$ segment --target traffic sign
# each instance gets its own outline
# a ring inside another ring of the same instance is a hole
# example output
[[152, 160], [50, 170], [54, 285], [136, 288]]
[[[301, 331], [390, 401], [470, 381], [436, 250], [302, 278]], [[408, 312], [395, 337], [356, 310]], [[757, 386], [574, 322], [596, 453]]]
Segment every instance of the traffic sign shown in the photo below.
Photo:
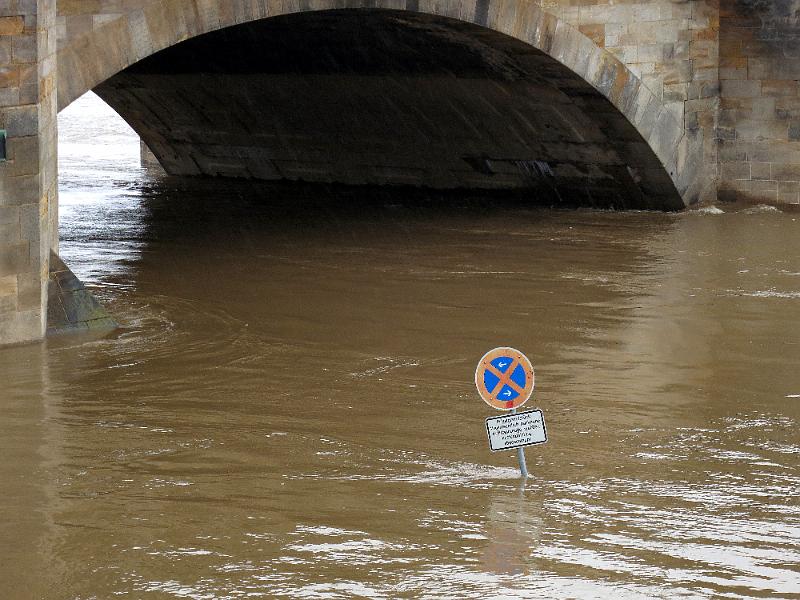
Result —
[[509, 347], [499, 347], [486, 353], [479, 362], [475, 374], [475, 382], [481, 398], [489, 405], [500, 410], [508, 410], [515, 409], [521, 406], [530, 398], [534, 385], [534, 372], [531, 363], [526, 356], [517, 350]]

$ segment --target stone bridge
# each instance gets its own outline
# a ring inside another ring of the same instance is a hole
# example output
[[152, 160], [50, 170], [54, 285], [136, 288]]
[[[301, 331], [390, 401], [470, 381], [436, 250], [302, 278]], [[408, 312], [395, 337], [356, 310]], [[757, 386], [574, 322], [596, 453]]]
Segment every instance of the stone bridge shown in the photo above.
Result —
[[345, 183], [505, 190], [551, 204], [671, 209], [718, 200], [800, 203], [800, 0], [0, 0], [0, 141], [0, 317], [0, 344], [42, 339], [46, 329], [50, 261], [58, 262], [57, 112], [88, 90], [95, 90], [133, 126], [169, 173]]

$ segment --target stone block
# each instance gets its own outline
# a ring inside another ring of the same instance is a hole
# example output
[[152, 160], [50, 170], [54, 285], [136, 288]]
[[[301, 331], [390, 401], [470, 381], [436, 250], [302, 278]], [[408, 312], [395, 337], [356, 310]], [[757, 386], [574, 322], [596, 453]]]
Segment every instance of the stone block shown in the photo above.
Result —
[[724, 79], [747, 80], [747, 59], [744, 57], [727, 57], [723, 56], [719, 58], [719, 63], [720, 79]]
[[17, 64], [34, 63], [37, 61], [37, 37], [34, 35], [22, 35], [12, 37], [12, 61]]
[[[748, 160], [747, 146], [743, 144], [720, 142], [718, 149], [718, 154], [720, 162], [744, 162]], [[757, 164], [770, 164], [768, 163], [754, 163]]]
[[[7, 66], [5, 67], [0, 67], [0, 88], [18, 87], [20, 83], [20, 70], [18, 66]], [[8, 63], [0, 63], [0, 65], [6, 64]]]
[[26, 242], [13, 243], [15, 244], [0, 243], [0, 276], [11, 275], [15, 275], [28, 269], [30, 260], [30, 244]]
[[664, 85], [663, 90], [663, 99], [664, 103], [675, 102], [683, 102], [688, 100], [688, 93], [689, 83], [678, 83], [674, 84]]
[[677, 151], [677, 147], [679, 130], [678, 130], [672, 113], [663, 107], [656, 120], [653, 130], [647, 139], [657, 155], [664, 164], [669, 164]]
[[20, 228], [18, 223], [0, 223], [0, 240], [8, 244], [13, 244], [22, 241], [20, 237]]
[[773, 97], [775, 102], [776, 118], [783, 120], [791, 120], [800, 119], [800, 97], [788, 96], [782, 96], [780, 97]]
[[752, 104], [752, 118], [758, 120], [774, 120], [776, 116], [776, 103], [775, 98], [755, 98]]
[[602, 48], [606, 45], [606, 26], [601, 23], [594, 23], [586, 25], [580, 25], [578, 28], [580, 32], [594, 42], [598, 46]]
[[798, 81], [790, 80], [763, 80], [761, 92], [763, 96], [798, 96]]
[[649, 43], [639, 44], [638, 48], [637, 57], [640, 62], [650, 62], [659, 63], [664, 60], [665, 55], [664, 44]]
[[753, 98], [761, 96], [761, 81], [739, 80], [724, 80], [720, 82], [721, 92], [723, 96], [731, 97]]
[[28, 175], [14, 176], [9, 174], [4, 176], [6, 188], [1, 203], [7, 206], [19, 206], [29, 204], [38, 204], [40, 197], [40, 187], [37, 175]]
[[92, 13], [80, 15], [75, 15], [66, 20], [67, 36], [75, 38], [79, 36], [83, 35], [92, 31], [94, 27], [94, 19]]
[[737, 139], [736, 132], [735, 128], [729, 127], [716, 127], [714, 132], [715, 138], [719, 141], [723, 142], [728, 141], [733, 141]]
[[[757, 80], [771, 79], [774, 80], [796, 80], [800, 79], [800, 59], [792, 58], [786, 58], [779, 49], [769, 48], [763, 52], [765, 58], [750, 58], [748, 61], [748, 79]], [[754, 56], [760, 53], [755, 53], [750, 56]]]
[[638, 55], [638, 48], [634, 44], [625, 46], [607, 47], [606, 50], [612, 54], [623, 63], [635, 63], [639, 62]]
[[724, 96], [719, 99], [721, 109], [726, 110], [744, 110], [751, 111], [755, 98], [735, 98]]
[[728, 181], [737, 180], [751, 180], [751, 171], [749, 162], [732, 162], [730, 163], [721, 163], [720, 168], [720, 174], [723, 179]]
[[10, 138], [7, 143], [7, 152], [10, 163], [9, 176], [33, 175], [38, 173], [40, 167], [39, 162], [39, 140], [38, 136], [27, 136]]
[[22, 273], [17, 276], [18, 286], [18, 310], [35, 310], [41, 308], [42, 304], [42, 282], [40, 273], [37, 272], [33, 273]]
[[792, 164], [772, 164], [772, 179], [779, 181], [787, 181], [800, 182], [800, 163], [796, 163]]
[[0, 276], [0, 297], [4, 297], [13, 296], [16, 302], [17, 288], [17, 277], [14, 275], [7, 275], [5, 276]]
[[695, 112], [693, 113], [685, 113], [684, 118], [685, 128], [686, 132], [694, 134], [699, 132], [701, 128], [699, 113]]
[[627, 34], [627, 25], [619, 23], [604, 23], [603, 27], [605, 34], [604, 46], [616, 46], [621, 45], [621, 36]]
[[[15, 206], [7, 206], [2, 201], [4, 194], [1, 186], [0, 189], [0, 224], [19, 224], [19, 207]], [[0, 187], [2, 184], [2, 179], [0, 176]], [[0, 242], [2, 242], [1, 237]]]
[[0, 319], [0, 339], [4, 344], [15, 343], [24, 343], [43, 338], [44, 333], [44, 322], [43, 315], [41, 310], [24, 311], [15, 310], [12, 314]]
[[42, 234], [41, 211], [39, 203], [35, 203], [22, 205], [19, 208], [19, 219], [20, 235], [21, 239], [34, 242], [41, 239]]
[[717, 82], [719, 79], [719, 72], [716, 66], [711, 67], [703, 66], [696, 60], [693, 67], [692, 76], [693, 81], [704, 81]]
[[768, 180], [772, 179], [771, 172], [771, 163], [751, 162], [751, 178], [754, 180]]
[[777, 202], [784, 204], [800, 204], [800, 192], [781, 192], [779, 191], [777, 195]]
[[759, 199], [770, 201], [777, 201], [778, 189], [778, 181], [757, 181], [753, 180], [751, 184], [750, 192]]
[[711, 41], [716, 42], [718, 39], [719, 31], [712, 28], [706, 29], [696, 29], [692, 30], [692, 41]]
[[661, 70], [662, 81], [664, 85], [689, 82], [693, 80], [693, 66], [691, 60], [674, 60], [664, 64]]
[[800, 181], [778, 181], [778, 187], [779, 193], [800, 193]]
[[24, 17], [17, 15], [15, 16], [6, 16], [0, 17], [0, 36], [16, 36], [22, 34], [24, 27]]
[[736, 135], [737, 139], [752, 141], [774, 140], [783, 141], [788, 141], [788, 124], [777, 121], [759, 121], [751, 119], [740, 119], [735, 126]]
[[0, 329], [2, 326], [2, 322], [5, 320], [15, 319], [17, 311], [17, 295], [15, 292], [14, 294], [0, 295]]
[[720, 88], [719, 81], [693, 81], [688, 83], [688, 97], [690, 100], [707, 99], [713, 99], [714, 102], [719, 102], [719, 96]]
[[639, 4], [637, 5], [633, 5], [633, 20], [638, 22], [668, 20], [672, 15], [670, 14], [667, 18], [662, 17], [661, 8], [658, 4]]
[[0, 108], [18, 105], [20, 102], [20, 90], [17, 88], [0, 88]]
[[680, 100], [674, 101], [665, 97], [663, 101], [663, 106], [666, 111], [670, 113], [677, 130], [684, 123], [684, 111], [685, 103]]
[[12, 38], [8, 37], [0, 37], [0, 64], [5, 65], [10, 65], [12, 61]]
[[800, 144], [786, 142], [782, 143], [768, 142], [761, 141], [749, 144], [748, 149], [748, 156], [749, 160], [760, 162], [769, 162], [775, 164], [783, 164], [800, 163]]

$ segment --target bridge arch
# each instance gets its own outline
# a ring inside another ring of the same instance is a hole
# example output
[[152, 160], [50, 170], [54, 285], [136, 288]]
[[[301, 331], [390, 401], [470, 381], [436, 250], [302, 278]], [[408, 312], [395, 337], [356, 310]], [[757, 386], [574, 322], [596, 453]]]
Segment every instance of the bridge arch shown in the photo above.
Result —
[[[592, 179], [592, 185], [609, 177], [608, 165], [614, 166], [610, 178], [623, 179], [622, 188], [636, 188], [633, 200], [622, 201], [621, 206], [679, 208], [696, 200], [699, 146], [686, 135], [682, 124], [630, 69], [575, 28], [530, 2], [509, 0], [446, 0], [442, 2], [419, 0], [237, 0], [223, 3], [210, 0], [175, 0], [169, 3], [149, 2], [64, 45], [59, 50], [59, 109], [94, 87], [150, 142], [158, 147], [158, 140], [148, 140], [141, 122], [137, 128], [130, 103], [126, 114], [124, 85], [113, 85], [118, 75], [147, 62], [147, 58], [194, 39], [248, 23], [326, 13], [372, 15], [405, 15], [408, 19], [423, 18], [428, 22], [461, 23], [474, 26], [466, 35], [479, 30], [495, 32], [540, 52], [573, 76], [571, 80], [558, 74], [566, 83], [557, 90], [572, 97], [586, 95], [585, 90], [564, 90], [584, 82], [616, 109], [627, 125], [616, 123], [604, 132], [607, 139], [599, 154], [611, 152], [615, 155], [601, 166], [600, 177]], [[466, 159], [477, 173], [492, 168], [492, 157], [478, 152]], [[549, 161], [523, 160], [524, 169], [551, 171]], [[580, 116], [591, 116], [592, 108], [584, 106]], [[578, 170], [591, 171], [585, 160]]]

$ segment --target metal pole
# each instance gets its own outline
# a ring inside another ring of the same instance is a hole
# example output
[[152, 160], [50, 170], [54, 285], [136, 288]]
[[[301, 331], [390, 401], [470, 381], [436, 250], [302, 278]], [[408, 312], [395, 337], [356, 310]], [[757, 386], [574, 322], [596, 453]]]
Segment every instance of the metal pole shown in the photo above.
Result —
[[[519, 447], [517, 452], [519, 465], [521, 476], [523, 479], [527, 479], [529, 476], [525, 458], [524, 447]], [[517, 412], [516, 408], [511, 410], [511, 414], [516, 414]]]
[[518, 450], [518, 457], [521, 476], [524, 479], [528, 478], [529, 474], [527, 469], [525, 457], [524, 448], [520, 447]]

